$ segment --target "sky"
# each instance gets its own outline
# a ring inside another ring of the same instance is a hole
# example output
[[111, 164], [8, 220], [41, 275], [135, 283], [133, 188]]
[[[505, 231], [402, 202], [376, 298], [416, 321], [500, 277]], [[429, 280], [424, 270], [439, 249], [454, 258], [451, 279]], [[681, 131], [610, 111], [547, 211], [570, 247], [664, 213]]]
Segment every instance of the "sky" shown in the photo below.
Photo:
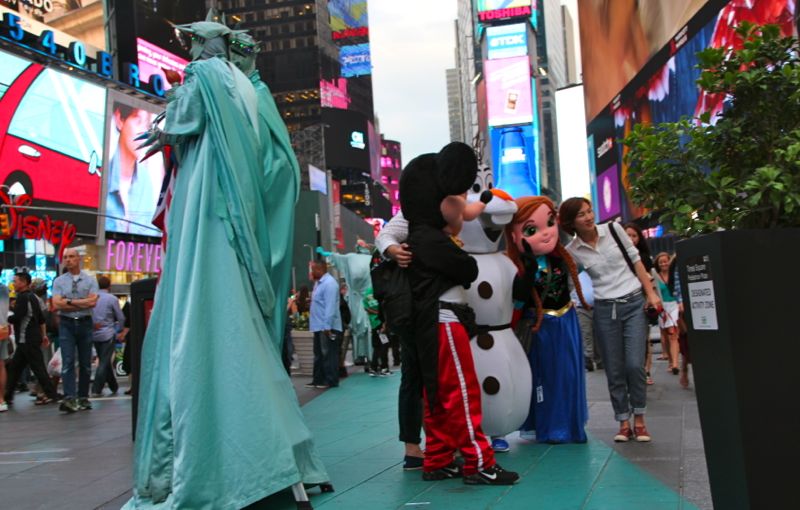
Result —
[[375, 111], [379, 119], [381, 132], [388, 138], [402, 143], [402, 161], [404, 166], [417, 155], [430, 152], [437, 152], [450, 141], [446, 89], [446, 69], [455, 67], [455, 45], [454, 22], [457, 17], [456, 0], [369, 0], [368, 6], [373, 70], [373, 88]]

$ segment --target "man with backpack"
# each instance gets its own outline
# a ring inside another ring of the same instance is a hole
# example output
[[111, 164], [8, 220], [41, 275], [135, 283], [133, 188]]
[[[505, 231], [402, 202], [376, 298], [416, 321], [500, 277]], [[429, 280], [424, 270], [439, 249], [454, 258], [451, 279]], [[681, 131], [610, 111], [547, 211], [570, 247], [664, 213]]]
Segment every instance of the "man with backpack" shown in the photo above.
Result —
[[49, 345], [49, 341], [45, 329], [45, 318], [38, 299], [30, 290], [31, 276], [25, 272], [17, 272], [14, 277], [14, 287], [16, 294], [16, 301], [10, 321], [14, 328], [17, 347], [9, 367], [9, 376], [6, 388], [5, 400], [9, 405], [13, 405], [14, 391], [17, 381], [25, 367], [29, 366], [46, 396], [38, 400], [37, 404], [48, 404], [57, 400], [56, 390], [47, 374], [41, 347]]

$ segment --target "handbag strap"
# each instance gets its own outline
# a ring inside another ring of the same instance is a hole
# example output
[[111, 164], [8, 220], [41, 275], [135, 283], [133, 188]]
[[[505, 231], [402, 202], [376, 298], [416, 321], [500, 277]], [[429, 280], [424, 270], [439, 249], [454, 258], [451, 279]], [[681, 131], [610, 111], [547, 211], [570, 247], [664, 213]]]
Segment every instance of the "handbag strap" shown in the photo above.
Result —
[[619, 248], [628, 266], [634, 274], [638, 278], [634, 265], [630, 257], [622, 243], [614, 226], [615, 222], [612, 221], [608, 223], [608, 227], [611, 234]]

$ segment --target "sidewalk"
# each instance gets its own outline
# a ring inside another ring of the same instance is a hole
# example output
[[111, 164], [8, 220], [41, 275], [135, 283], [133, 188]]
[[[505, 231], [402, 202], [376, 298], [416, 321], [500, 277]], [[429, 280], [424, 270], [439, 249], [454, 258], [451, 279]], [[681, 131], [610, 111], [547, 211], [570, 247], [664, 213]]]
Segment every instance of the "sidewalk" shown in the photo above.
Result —
[[[650, 392], [648, 427], [655, 440], [651, 443], [614, 444], [612, 438], [617, 429], [609, 402], [604, 372], [600, 371], [586, 374], [590, 406], [589, 442], [584, 445], [543, 445], [521, 441], [516, 433], [509, 437], [512, 448], [510, 453], [498, 455], [498, 461], [506, 468], [520, 472], [523, 478], [517, 485], [510, 487], [472, 487], [455, 480], [431, 483], [422, 481], [420, 472], [402, 472], [402, 449], [397, 440], [396, 397], [400, 374], [387, 378], [371, 378], [358, 373], [343, 381], [340, 388], [327, 391], [305, 406], [304, 410], [336, 490], [334, 494], [321, 494], [312, 488], [312, 504], [318, 509], [390, 509], [413, 508], [436, 509], [632, 509], [712, 509], [696, 407], [693, 392], [681, 389], [676, 377], [666, 373], [666, 365], [662, 361], [654, 366], [657, 382]], [[254, 510], [267, 509], [291, 510], [295, 507], [288, 494], [279, 494], [250, 507]]]
[[[649, 390], [648, 427], [655, 440], [649, 444], [614, 444], [611, 440], [615, 428], [603, 371], [586, 374], [590, 409], [589, 442], [584, 445], [538, 445], [510, 437], [512, 452], [497, 456], [503, 466], [521, 472], [523, 481], [512, 487], [470, 487], [458, 481], [422, 482], [420, 472], [402, 472], [402, 446], [397, 440], [396, 398], [400, 374], [385, 378], [372, 378], [356, 372], [337, 388], [324, 391], [304, 389], [305, 378], [293, 378], [305, 414], [337, 492], [320, 496], [318, 489], [310, 489], [314, 508], [327, 509], [520, 509], [696, 509], [712, 509], [694, 393], [680, 388], [676, 377], [666, 373], [666, 365], [659, 361], [653, 369], [657, 384]], [[26, 394], [17, 394], [15, 408], [0, 415], [0, 507], [12, 509], [117, 509], [130, 498], [132, 444], [130, 440], [130, 399], [121, 397], [93, 400], [94, 410], [70, 415], [60, 414], [55, 406], [34, 407]], [[289, 493], [281, 493], [250, 507], [255, 510], [264, 509], [294, 510]]]

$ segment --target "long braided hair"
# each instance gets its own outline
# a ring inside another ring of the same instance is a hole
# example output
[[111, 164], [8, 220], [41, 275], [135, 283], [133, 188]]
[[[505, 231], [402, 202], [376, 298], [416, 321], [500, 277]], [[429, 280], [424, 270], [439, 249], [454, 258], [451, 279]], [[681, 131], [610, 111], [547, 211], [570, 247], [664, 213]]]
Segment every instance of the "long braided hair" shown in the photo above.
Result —
[[[524, 273], [525, 269], [522, 260], [521, 254], [513, 238], [513, 227], [529, 218], [540, 206], [545, 205], [556, 215], [556, 210], [552, 201], [544, 196], [530, 196], [519, 198], [515, 200], [518, 209], [510, 223], [505, 228], [505, 236], [508, 256], [516, 266], [520, 273]], [[559, 239], [556, 245], [554, 252], [565, 261], [580, 301], [585, 308], [590, 309], [583, 295], [576, 263]], [[541, 298], [535, 288], [532, 289], [532, 294], [536, 307], [537, 319], [532, 331], [536, 332], [540, 329], [543, 318], [543, 306]]]

